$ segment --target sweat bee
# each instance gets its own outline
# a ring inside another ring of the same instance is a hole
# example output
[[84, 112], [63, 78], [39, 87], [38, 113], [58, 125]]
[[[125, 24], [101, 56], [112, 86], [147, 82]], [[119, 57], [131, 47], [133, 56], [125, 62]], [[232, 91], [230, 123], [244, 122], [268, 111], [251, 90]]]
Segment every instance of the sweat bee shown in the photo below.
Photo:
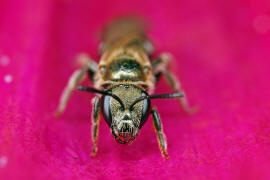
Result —
[[[100, 116], [102, 114], [116, 141], [122, 144], [128, 143], [134, 140], [148, 118], [150, 114], [152, 115], [153, 123], [162, 157], [168, 158], [166, 137], [163, 132], [162, 123], [158, 112], [155, 108], [151, 106], [151, 100], [158, 98], [177, 98], [184, 109], [190, 111], [184, 92], [175, 76], [167, 69], [171, 58], [170, 54], [166, 53], [162, 53], [156, 60], [151, 61], [150, 58], [154, 50], [153, 46], [146, 36], [144, 25], [136, 19], [118, 19], [108, 24], [104, 29], [102, 38], [102, 42], [100, 46], [100, 60], [98, 64], [87, 55], [78, 56], [78, 61], [83, 62], [82, 68], [75, 71], [70, 78], [61, 96], [56, 114], [58, 115], [63, 112], [72, 93], [76, 89], [97, 94], [93, 99], [92, 114], [92, 137], [93, 145], [92, 156], [96, 155], [98, 149], [97, 145]], [[175, 93], [163, 94], [153, 94], [155, 86], [161, 75], [164, 75], [168, 83]], [[88, 75], [94, 87], [78, 86], [79, 83]]]

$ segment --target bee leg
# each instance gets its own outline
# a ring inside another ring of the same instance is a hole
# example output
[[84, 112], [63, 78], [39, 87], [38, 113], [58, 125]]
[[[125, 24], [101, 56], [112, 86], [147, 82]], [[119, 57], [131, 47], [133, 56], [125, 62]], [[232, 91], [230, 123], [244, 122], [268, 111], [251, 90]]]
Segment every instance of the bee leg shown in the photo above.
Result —
[[162, 123], [159, 115], [156, 109], [154, 108], [152, 108], [151, 112], [152, 114], [153, 124], [155, 131], [157, 135], [157, 138], [160, 150], [163, 157], [168, 159], [169, 157], [168, 153], [167, 152], [167, 143], [165, 134], [163, 132]]
[[143, 44], [144, 49], [146, 50], [149, 55], [152, 55], [154, 51], [154, 48], [152, 44], [149, 40], [145, 40]]
[[95, 97], [92, 102], [93, 102], [93, 106], [92, 119], [92, 137], [93, 147], [91, 155], [94, 156], [96, 155], [98, 149], [97, 145], [98, 135], [99, 128], [100, 116], [100, 99], [99, 97]]
[[94, 76], [98, 69], [98, 64], [94, 61], [86, 54], [82, 53], [83, 54], [79, 54], [77, 57], [77, 60], [82, 67], [87, 67], [88, 69], [88, 74], [91, 81], [93, 82], [93, 80]]
[[96, 71], [98, 66], [97, 65], [94, 61], [84, 55], [81, 55], [77, 58], [83, 66], [82, 68], [77, 70], [73, 73], [69, 79], [69, 80], [61, 95], [57, 109], [55, 113], [55, 116], [60, 116], [65, 109], [68, 101], [69, 100], [72, 93], [78, 84], [85, 79], [85, 75], [87, 71], [92, 73], [93, 76]]
[[[181, 86], [180, 82], [176, 77], [175, 75], [168, 71], [168, 69], [172, 56], [168, 53], [162, 53], [160, 57], [156, 60], [152, 62], [152, 68], [153, 68], [157, 83], [160, 78], [161, 74], [165, 75], [165, 78], [167, 82], [170, 86], [175, 92], [180, 92], [184, 94], [185, 94], [185, 92]], [[178, 98], [179, 102], [183, 108], [185, 112], [192, 114], [197, 111], [197, 108], [191, 107], [190, 107], [187, 99], [185, 95], [184, 97]]]

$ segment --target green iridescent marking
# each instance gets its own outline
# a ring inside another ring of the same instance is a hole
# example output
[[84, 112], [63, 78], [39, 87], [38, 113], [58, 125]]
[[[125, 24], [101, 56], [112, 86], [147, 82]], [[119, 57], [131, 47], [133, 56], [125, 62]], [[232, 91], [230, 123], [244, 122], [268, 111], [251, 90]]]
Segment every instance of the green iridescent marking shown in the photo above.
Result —
[[142, 69], [141, 68], [138, 62], [135, 61], [130, 59], [125, 59], [123, 60], [117, 61], [112, 68], [112, 70], [113, 72], [121, 70], [121, 71], [130, 72], [138, 70]]
[[115, 80], [135, 80], [135, 81], [139, 80], [143, 80], [144, 76], [143, 71], [141, 66], [136, 60], [131, 57], [126, 56], [124, 57], [119, 57], [119, 58], [114, 60], [111, 65], [110, 65], [106, 74], [106, 78], [108, 79]]

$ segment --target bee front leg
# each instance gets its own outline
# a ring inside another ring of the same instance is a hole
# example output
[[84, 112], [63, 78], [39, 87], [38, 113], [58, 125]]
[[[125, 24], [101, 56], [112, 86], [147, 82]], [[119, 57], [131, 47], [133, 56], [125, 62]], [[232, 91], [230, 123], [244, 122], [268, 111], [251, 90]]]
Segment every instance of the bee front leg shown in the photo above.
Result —
[[82, 68], [77, 70], [73, 73], [69, 79], [69, 80], [61, 95], [57, 109], [55, 113], [56, 117], [57, 116], [61, 115], [63, 111], [64, 111], [72, 93], [79, 83], [83, 81], [84, 80], [86, 76], [86, 72], [90, 72], [88, 73], [94, 75], [97, 70], [98, 65], [97, 64], [95, 61], [91, 60], [88, 56], [83, 54], [83, 55], [78, 56], [77, 61], [79, 61], [82, 66], [83, 66]]
[[97, 144], [99, 130], [100, 116], [100, 111], [101, 107], [100, 104], [100, 99], [99, 97], [95, 97], [92, 102], [93, 102], [92, 120], [92, 139], [93, 145], [92, 154], [90, 155], [95, 156], [96, 154], [98, 149]]
[[[158, 59], [152, 62], [152, 68], [153, 68], [157, 83], [160, 78], [160, 77], [162, 74], [164, 75], [167, 82], [170, 86], [175, 92], [180, 92], [184, 94], [185, 94], [185, 92], [181, 86], [180, 82], [176, 77], [174, 74], [169, 71], [168, 70], [169, 65], [172, 58], [172, 55], [168, 53], [162, 53]], [[196, 112], [197, 108], [190, 107], [187, 99], [185, 95], [184, 97], [178, 98], [179, 102], [183, 108], [187, 113], [192, 113]]]
[[153, 124], [155, 131], [157, 135], [157, 139], [158, 141], [159, 147], [163, 157], [168, 159], [169, 157], [168, 153], [167, 152], [167, 143], [165, 134], [163, 132], [162, 123], [159, 115], [156, 109], [154, 108], [152, 108], [151, 112], [152, 114]]

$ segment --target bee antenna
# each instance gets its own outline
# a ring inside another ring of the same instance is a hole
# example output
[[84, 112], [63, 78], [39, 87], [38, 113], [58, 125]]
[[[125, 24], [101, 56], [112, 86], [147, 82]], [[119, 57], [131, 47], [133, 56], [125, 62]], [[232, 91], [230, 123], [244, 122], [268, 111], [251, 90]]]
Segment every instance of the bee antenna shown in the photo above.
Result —
[[182, 93], [171, 93], [169, 94], [165, 94], [149, 95], [141, 96], [141, 97], [137, 99], [131, 104], [130, 109], [132, 109], [135, 104], [145, 99], [159, 99], [174, 98], [179, 98], [184, 97], [184, 94]]
[[106, 95], [110, 96], [119, 102], [123, 109], [124, 107], [124, 105], [120, 98], [116, 95], [111, 93], [111, 92], [100, 90], [90, 87], [82, 86], [78, 86], [77, 89], [83, 91], [92, 92], [90, 93], [95, 93], [99, 94]]

